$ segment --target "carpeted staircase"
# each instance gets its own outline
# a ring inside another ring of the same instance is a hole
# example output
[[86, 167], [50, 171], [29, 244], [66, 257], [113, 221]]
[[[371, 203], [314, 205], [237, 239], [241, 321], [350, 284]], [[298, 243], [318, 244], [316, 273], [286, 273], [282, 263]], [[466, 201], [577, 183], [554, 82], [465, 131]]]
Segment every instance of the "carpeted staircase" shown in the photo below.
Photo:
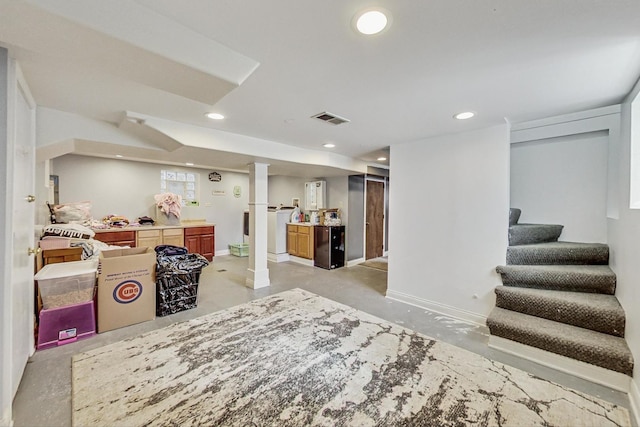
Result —
[[633, 357], [624, 339], [625, 313], [615, 296], [616, 274], [608, 267], [609, 247], [604, 244], [557, 242], [564, 226], [543, 224], [519, 224], [520, 210], [511, 208], [509, 222], [509, 246], [507, 250], [507, 266], [497, 266], [496, 271], [501, 274], [503, 285], [496, 288], [496, 306], [487, 318], [487, 325], [493, 335], [558, 354], [631, 376], [633, 368]]

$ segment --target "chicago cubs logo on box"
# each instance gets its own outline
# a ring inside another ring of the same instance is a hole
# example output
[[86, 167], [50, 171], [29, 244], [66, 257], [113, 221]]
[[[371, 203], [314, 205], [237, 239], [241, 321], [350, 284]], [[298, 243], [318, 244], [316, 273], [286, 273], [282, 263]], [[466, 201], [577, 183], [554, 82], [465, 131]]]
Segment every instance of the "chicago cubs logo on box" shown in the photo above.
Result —
[[115, 301], [125, 304], [130, 303], [134, 301], [139, 298], [142, 293], [143, 289], [142, 285], [138, 281], [132, 280], [128, 280], [121, 283], [116, 286], [113, 292], [113, 297]]

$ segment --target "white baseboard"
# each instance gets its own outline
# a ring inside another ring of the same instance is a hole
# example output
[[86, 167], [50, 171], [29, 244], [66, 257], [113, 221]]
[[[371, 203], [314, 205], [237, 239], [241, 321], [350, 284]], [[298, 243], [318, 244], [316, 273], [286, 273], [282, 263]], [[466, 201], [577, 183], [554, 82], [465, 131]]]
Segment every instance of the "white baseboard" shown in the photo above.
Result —
[[346, 263], [346, 267], [351, 267], [365, 262], [365, 258], [363, 257], [361, 258], [356, 259], [352, 260], [348, 260]]
[[228, 249], [224, 250], [217, 251], [215, 252], [215, 256], [219, 256], [230, 255], [230, 250]]
[[278, 254], [268, 252], [267, 255], [267, 260], [273, 262], [279, 263], [281, 262], [285, 262], [290, 260], [290, 256], [288, 253], [284, 253]]
[[630, 389], [628, 394], [630, 403], [630, 416], [632, 419], [632, 425], [640, 426], [640, 391], [636, 382], [632, 380], [631, 382]]
[[631, 382], [631, 378], [624, 374], [610, 370], [577, 360], [503, 338], [491, 335], [489, 339], [489, 347], [557, 370], [602, 385], [624, 392], [629, 393]]
[[11, 418], [11, 407], [7, 408], [2, 409], [2, 416], [0, 419], [0, 426], [13, 427], [13, 421]]
[[314, 266], [314, 261], [309, 259], [299, 257], [291, 255], [289, 257], [289, 261], [309, 266]]
[[390, 299], [398, 301], [422, 308], [430, 311], [445, 315], [452, 318], [468, 323], [486, 328], [486, 317], [478, 314], [440, 303], [424, 299], [392, 290], [387, 290], [386, 297]]

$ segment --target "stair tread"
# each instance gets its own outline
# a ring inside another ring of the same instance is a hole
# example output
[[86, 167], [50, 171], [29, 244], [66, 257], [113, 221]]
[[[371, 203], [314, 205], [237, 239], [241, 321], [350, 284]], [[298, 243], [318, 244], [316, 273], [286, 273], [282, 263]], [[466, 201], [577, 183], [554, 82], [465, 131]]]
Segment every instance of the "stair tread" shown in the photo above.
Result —
[[570, 242], [565, 241], [558, 241], [554, 242], [546, 242], [534, 244], [528, 244], [515, 246], [510, 249], [516, 250], [539, 249], [543, 250], [548, 249], [567, 248], [565, 249], [577, 248], [575, 249], [592, 248], [608, 248], [608, 244], [598, 243]]
[[509, 226], [508, 234], [509, 240], [509, 245], [513, 246], [545, 242], [557, 241], [562, 232], [563, 226], [558, 224], [515, 224]]
[[559, 224], [547, 224], [527, 223], [518, 223], [511, 226], [509, 227], [524, 228], [551, 228], [564, 227], [563, 225]]
[[535, 273], [536, 272], [541, 272], [565, 274], [585, 274], [597, 276], [610, 276], [615, 277], [615, 274], [608, 265], [506, 265], [504, 266], [498, 266], [496, 270], [500, 273], [514, 271]]
[[615, 296], [603, 294], [529, 288], [499, 286], [494, 289], [497, 296], [496, 305], [501, 308], [523, 313], [593, 330], [617, 336], [624, 336], [625, 326], [625, 315], [624, 310]]
[[507, 265], [556, 265], [604, 265], [608, 264], [609, 256], [609, 248], [607, 244], [597, 243], [566, 242], [562, 241], [550, 242], [509, 246], [507, 249]]
[[530, 295], [548, 300], [571, 303], [592, 307], [597, 310], [608, 311], [625, 312], [617, 299], [614, 295], [591, 293], [574, 292], [570, 291], [552, 290], [529, 288], [498, 286], [495, 292], [501, 292], [524, 295]]
[[614, 336], [554, 321], [495, 307], [487, 319], [487, 324], [492, 334], [538, 348], [618, 372], [631, 376], [633, 369], [633, 356], [624, 338]]
[[614, 294], [616, 286], [616, 274], [606, 265], [508, 265], [496, 267], [496, 271], [501, 274], [503, 285], [533, 288], [552, 289], [579, 292], [584, 292], [608, 294]]

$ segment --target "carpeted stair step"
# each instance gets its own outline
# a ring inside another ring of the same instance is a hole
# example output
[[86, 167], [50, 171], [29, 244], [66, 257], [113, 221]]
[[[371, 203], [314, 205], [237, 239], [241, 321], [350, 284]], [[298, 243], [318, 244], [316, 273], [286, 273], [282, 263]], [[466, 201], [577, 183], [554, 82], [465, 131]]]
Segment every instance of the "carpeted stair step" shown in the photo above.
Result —
[[563, 225], [545, 224], [517, 224], [509, 226], [508, 232], [509, 246], [522, 245], [557, 241], [563, 229]]
[[519, 219], [521, 215], [521, 210], [516, 208], [510, 208], [509, 211], [509, 226], [517, 224]]
[[496, 307], [492, 311], [486, 321], [492, 335], [497, 336], [568, 357], [631, 376], [633, 371], [633, 357], [626, 342], [623, 338], [597, 332], [586, 329]]
[[501, 274], [503, 284], [509, 286], [580, 292], [588, 292], [614, 295], [616, 285], [616, 275], [608, 266], [574, 265], [508, 265], [496, 267], [496, 271]]
[[551, 320], [624, 338], [625, 326], [625, 314], [623, 309], [615, 296], [611, 295], [589, 293], [560, 291], [502, 286], [497, 286], [495, 292], [497, 297], [496, 306], [505, 309]]
[[528, 245], [511, 246], [507, 248], [507, 264], [513, 265], [607, 265], [609, 260], [609, 248], [607, 244], [592, 243], [551, 242]]

